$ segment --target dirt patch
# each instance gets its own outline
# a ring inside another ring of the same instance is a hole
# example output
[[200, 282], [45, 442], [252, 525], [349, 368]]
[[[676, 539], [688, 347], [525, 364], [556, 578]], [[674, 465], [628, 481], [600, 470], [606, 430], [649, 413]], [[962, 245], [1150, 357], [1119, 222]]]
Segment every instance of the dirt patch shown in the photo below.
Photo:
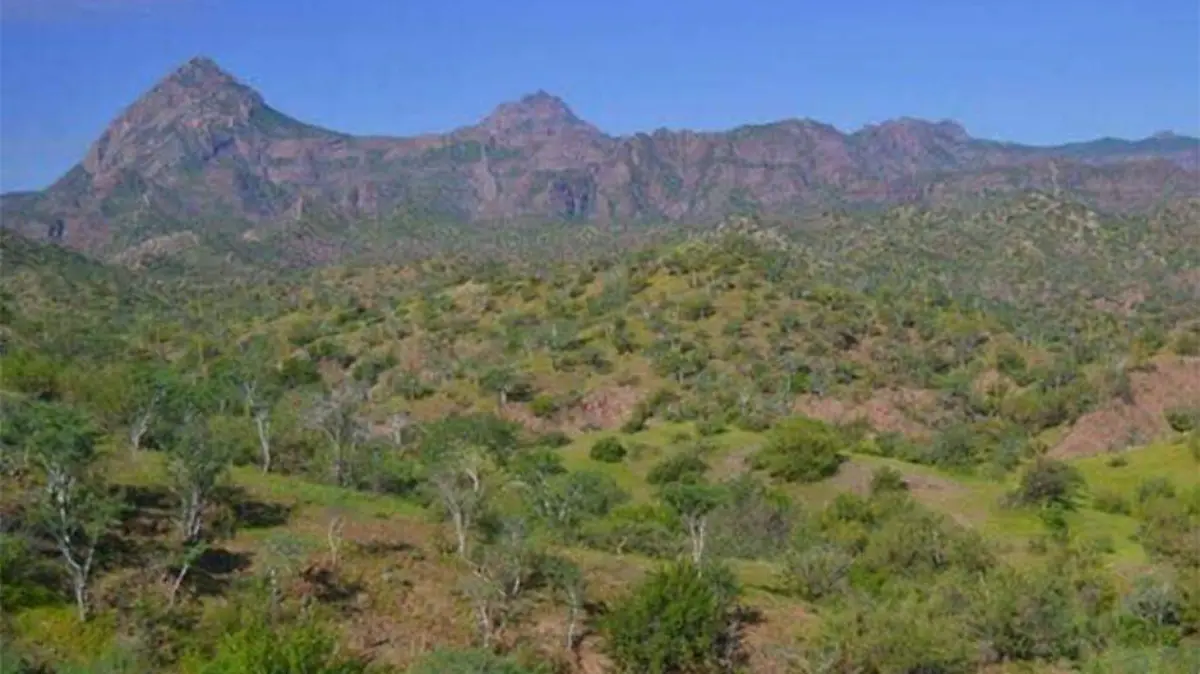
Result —
[[915, 389], [885, 389], [872, 392], [870, 398], [861, 402], [807, 395], [800, 397], [794, 406], [795, 410], [805, 415], [831, 423], [844, 424], [865, 419], [875, 430], [898, 432], [911, 437], [925, 437], [929, 430], [919, 420], [927, 415], [936, 402], [936, 394], [930, 391]]
[[580, 432], [589, 429], [613, 429], [619, 427], [628, 417], [642, 396], [642, 392], [635, 388], [624, 386], [615, 386], [595, 390], [586, 394], [578, 404], [549, 418], [539, 418], [530, 411], [527, 405], [509, 404], [501, 412], [501, 416], [521, 424], [535, 432], [544, 432], [555, 430]]
[[1164, 412], [1176, 406], [1193, 407], [1200, 406], [1200, 358], [1163, 356], [1153, 360], [1148, 370], [1130, 373], [1134, 404], [1115, 400], [1079, 419], [1062, 440], [1051, 451], [1051, 455], [1062, 457], [1092, 455], [1132, 445], [1144, 444], [1169, 433], [1169, 428], [1164, 417]]

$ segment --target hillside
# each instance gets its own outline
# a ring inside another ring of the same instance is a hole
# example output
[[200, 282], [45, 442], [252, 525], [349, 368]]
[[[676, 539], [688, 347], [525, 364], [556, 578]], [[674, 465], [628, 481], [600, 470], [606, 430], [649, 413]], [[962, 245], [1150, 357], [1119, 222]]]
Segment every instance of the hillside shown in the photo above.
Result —
[[[657, 671], [1167, 673], [1195, 671], [1200, 632], [1200, 326], [1195, 323], [1198, 220], [1189, 202], [1146, 214], [1104, 215], [1059, 195], [1023, 195], [978, 208], [901, 206], [875, 215], [832, 211], [802, 219], [741, 216], [653, 241], [566, 230], [555, 241], [452, 245], [433, 235], [421, 260], [354, 257], [344, 266], [222, 278], [192, 264], [152, 267], [177, 253], [138, 252], [146, 266], [132, 270], [4, 232], [0, 390], [7, 422], [1, 436], [0, 671], [85, 672], [600, 672]], [[72, 560], [96, 559], [77, 600], [60, 544], [67, 531]]]
[[1143, 211], [1196, 195], [1200, 140], [1165, 134], [1137, 141], [1105, 139], [1056, 147], [1033, 147], [973, 138], [958, 124], [903, 118], [845, 133], [818, 121], [793, 119], [717, 132], [659, 130], [614, 138], [576, 116], [561, 99], [542, 91], [499, 106], [479, 123], [445, 133], [412, 138], [356, 137], [302, 123], [269, 106], [263, 97], [207, 59], [196, 58], [179, 68], [119, 115], [76, 167], [44, 191], [4, 196], [3, 225], [35, 238], [53, 240], [81, 250], [115, 255], [149, 241], [188, 233], [217, 257], [251, 247], [296, 263], [339, 261], [345, 247], [377, 230], [388, 240], [403, 239], [413, 220], [506, 229], [514, 221], [592, 223], [603, 227], [662, 222], [712, 223], [731, 213], [791, 215], [831, 209], [871, 209], [900, 204], [969, 205], [1032, 189], [1061, 194], [1107, 212]]

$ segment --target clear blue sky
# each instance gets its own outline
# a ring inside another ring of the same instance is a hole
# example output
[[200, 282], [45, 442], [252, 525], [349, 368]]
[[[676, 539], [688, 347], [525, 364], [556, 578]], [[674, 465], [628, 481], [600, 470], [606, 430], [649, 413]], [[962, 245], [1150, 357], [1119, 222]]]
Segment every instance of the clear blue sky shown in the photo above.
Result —
[[473, 122], [500, 102], [540, 88], [562, 96], [579, 115], [614, 134], [661, 127], [713, 129], [790, 117], [812, 117], [848, 130], [896, 116], [958, 119], [976, 136], [1045, 144], [1103, 136], [1143, 137], [1162, 129], [1200, 133], [1200, 12], [1196, 0], [997, 0], [988, 3], [957, 0], [734, 0], [608, 0], [603, 2], [466, 0], [4, 0], [0, 32], [0, 189], [44, 187], [76, 162], [108, 122], [154, 82], [192, 55], [207, 55], [262, 92], [271, 105], [306, 121], [353, 133], [405, 134], [442, 130]]

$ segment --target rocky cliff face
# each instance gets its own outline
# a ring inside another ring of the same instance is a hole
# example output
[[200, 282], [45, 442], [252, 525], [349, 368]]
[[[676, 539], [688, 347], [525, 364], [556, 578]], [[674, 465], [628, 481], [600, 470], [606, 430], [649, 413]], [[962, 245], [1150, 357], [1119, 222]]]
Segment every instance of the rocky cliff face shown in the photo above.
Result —
[[443, 134], [411, 138], [355, 137], [307, 125], [271, 108], [260, 95], [205, 58], [184, 64], [122, 113], [73, 169], [43, 192], [7, 195], [2, 202], [5, 226], [84, 250], [116, 250], [174, 232], [214, 226], [235, 234], [286, 229], [290, 223], [315, 218], [342, 228], [408, 211], [458, 221], [492, 222], [515, 218], [564, 219], [603, 223], [645, 220], [705, 220], [744, 210], [779, 213], [837, 206], [959, 201], [1030, 189], [1066, 193], [1101, 209], [1136, 210], [1199, 192], [1200, 140], [1166, 134], [1139, 141], [1102, 140], [1053, 148], [1023, 146], [971, 138], [957, 123], [898, 119], [847, 134], [813, 120], [790, 120], [714, 133], [664, 130], [615, 138], [578, 118], [562, 100], [542, 91], [499, 106], [478, 124]]

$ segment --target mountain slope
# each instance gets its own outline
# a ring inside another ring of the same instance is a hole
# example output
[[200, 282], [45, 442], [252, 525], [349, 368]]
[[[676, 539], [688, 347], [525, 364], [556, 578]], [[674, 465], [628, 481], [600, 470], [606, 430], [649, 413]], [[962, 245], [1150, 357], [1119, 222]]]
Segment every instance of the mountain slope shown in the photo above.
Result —
[[311, 239], [336, 239], [356, 224], [415, 213], [445, 221], [486, 222], [516, 219], [566, 219], [604, 223], [635, 221], [710, 221], [732, 212], [791, 213], [832, 206], [875, 206], [914, 202], [960, 202], [1031, 189], [1067, 193], [1097, 208], [1134, 211], [1197, 192], [1200, 140], [1168, 135], [1132, 142], [1111, 139], [1056, 147], [1031, 147], [974, 139], [958, 124], [901, 118], [846, 134], [814, 120], [791, 120], [707, 133], [665, 130], [613, 138], [578, 117], [559, 99], [543, 91], [500, 106], [478, 124], [443, 134], [409, 138], [355, 137], [307, 125], [268, 106], [262, 97], [204, 57], [184, 64], [126, 110], [110, 126], [78, 165], [43, 192], [8, 195], [3, 199], [4, 226], [84, 250], [114, 254], [152, 238], [186, 230], [225, 240], [275, 241], [293, 249], [296, 231], [311, 232]]

